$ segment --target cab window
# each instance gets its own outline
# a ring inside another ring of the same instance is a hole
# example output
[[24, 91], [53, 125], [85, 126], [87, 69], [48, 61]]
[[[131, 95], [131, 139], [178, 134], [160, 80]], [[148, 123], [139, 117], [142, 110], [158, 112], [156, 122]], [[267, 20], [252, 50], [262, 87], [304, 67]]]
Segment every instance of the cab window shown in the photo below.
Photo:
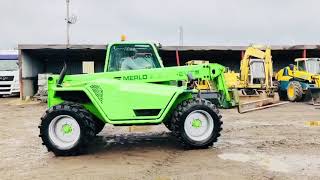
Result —
[[313, 74], [320, 74], [320, 59], [316, 58], [311, 58], [313, 59], [308, 59], [306, 62], [306, 67], [307, 71]]
[[117, 45], [113, 45], [110, 49], [110, 54], [108, 67], [108, 71], [115, 71], [132, 70], [143, 69], [160, 68], [160, 65], [151, 45], [147, 44], [115, 44]]
[[305, 62], [306, 61], [299, 61], [297, 62], [298, 68], [298, 70], [301, 71], [306, 71]]

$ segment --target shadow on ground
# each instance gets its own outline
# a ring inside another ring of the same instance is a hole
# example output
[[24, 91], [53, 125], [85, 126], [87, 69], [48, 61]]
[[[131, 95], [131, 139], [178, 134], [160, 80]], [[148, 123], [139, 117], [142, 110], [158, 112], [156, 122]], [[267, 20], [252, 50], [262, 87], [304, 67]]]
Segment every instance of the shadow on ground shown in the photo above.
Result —
[[177, 149], [175, 150], [183, 149], [171, 133], [165, 132], [158, 133], [134, 133], [108, 136], [98, 135], [95, 139], [90, 145], [88, 149], [88, 153], [93, 154], [91, 153], [96, 153], [109, 152], [113, 150], [117, 150], [118, 151], [134, 149], [139, 148], [146, 150], [147, 149], [155, 149], [161, 147], [161, 149], [170, 150]]

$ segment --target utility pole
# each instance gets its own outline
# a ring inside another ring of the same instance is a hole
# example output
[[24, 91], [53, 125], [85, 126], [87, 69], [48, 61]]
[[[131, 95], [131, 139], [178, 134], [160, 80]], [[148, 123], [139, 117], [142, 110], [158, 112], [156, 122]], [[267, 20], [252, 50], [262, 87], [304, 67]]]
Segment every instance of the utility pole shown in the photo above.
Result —
[[70, 18], [70, 0], [66, 0], [66, 20], [65, 18], [66, 22], [66, 44], [68, 49], [70, 45], [70, 28], [71, 24], [75, 24], [77, 20], [77, 16], [73, 14], [72, 14]]
[[66, 20], [65, 18], [66, 22], [66, 32], [67, 30], [66, 35], [66, 49], [69, 49], [70, 41], [70, 25], [71, 23], [69, 15], [69, 10], [70, 0], [66, 0]]
[[178, 29], [179, 35], [179, 46], [182, 47], [183, 45], [183, 27], [181, 26], [179, 26], [179, 31]]

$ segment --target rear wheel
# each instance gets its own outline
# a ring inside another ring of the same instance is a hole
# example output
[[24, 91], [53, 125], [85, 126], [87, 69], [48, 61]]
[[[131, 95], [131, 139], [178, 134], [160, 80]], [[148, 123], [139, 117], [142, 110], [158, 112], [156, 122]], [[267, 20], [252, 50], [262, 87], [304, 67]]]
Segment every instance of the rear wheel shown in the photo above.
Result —
[[296, 81], [292, 81], [290, 82], [289, 82], [287, 90], [287, 96], [288, 100], [293, 102], [294, 101], [300, 101], [302, 99], [303, 95], [303, 90], [300, 83]]
[[92, 118], [89, 112], [82, 107], [77, 104], [63, 104], [55, 106], [48, 109], [41, 119], [41, 125], [39, 126], [40, 132], [40, 136], [42, 140], [44, 145], [47, 147], [48, 151], [52, 151], [55, 155], [60, 156], [77, 155], [82, 153], [85, 151], [88, 144], [92, 139], [95, 135], [95, 123]]
[[216, 106], [209, 101], [202, 99], [195, 99], [187, 100], [178, 105], [173, 115], [172, 124], [173, 129], [174, 133], [178, 139], [185, 147], [190, 148], [206, 148], [213, 145], [213, 143], [217, 141], [217, 139], [220, 135], [220, 131], [222, 130], [221, 125], [222, 125], [221, 116]]

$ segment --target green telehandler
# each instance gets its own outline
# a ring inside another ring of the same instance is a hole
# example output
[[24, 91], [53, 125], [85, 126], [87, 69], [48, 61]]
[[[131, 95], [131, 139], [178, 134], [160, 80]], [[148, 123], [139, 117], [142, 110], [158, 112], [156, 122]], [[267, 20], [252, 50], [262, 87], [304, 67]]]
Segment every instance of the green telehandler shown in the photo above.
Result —
[[[164, 123], [169, 130], [171, 130], [181, 144], [188, 148], [207, 148], [216, 142], [222, 128], [221, 116], [215, 103], [220, 104], [232, 103], [223, 75], [225, 68], [221, 65], [214, 63], [210, 64], [170, 67], [163, 67], [162, 61], [158, 53], [158, 48], [154, 43], [124, 41], [107, 45], [105, 68], [103, 73], [66, 75], [67, 65], [65, 64], [60, 75], [53, 75], [48, 78], [48, 108], [41, 118], [41, 122], [39, 126], [41, 139], [48, 150], [59, 156], [77, 155], [85, 152], [90, 142], [103, 128], [106, 123], [117, 125], [151, 125]], [[213, 87], [202, 89], [197, 88], [201, 81], [210, 81]]]

